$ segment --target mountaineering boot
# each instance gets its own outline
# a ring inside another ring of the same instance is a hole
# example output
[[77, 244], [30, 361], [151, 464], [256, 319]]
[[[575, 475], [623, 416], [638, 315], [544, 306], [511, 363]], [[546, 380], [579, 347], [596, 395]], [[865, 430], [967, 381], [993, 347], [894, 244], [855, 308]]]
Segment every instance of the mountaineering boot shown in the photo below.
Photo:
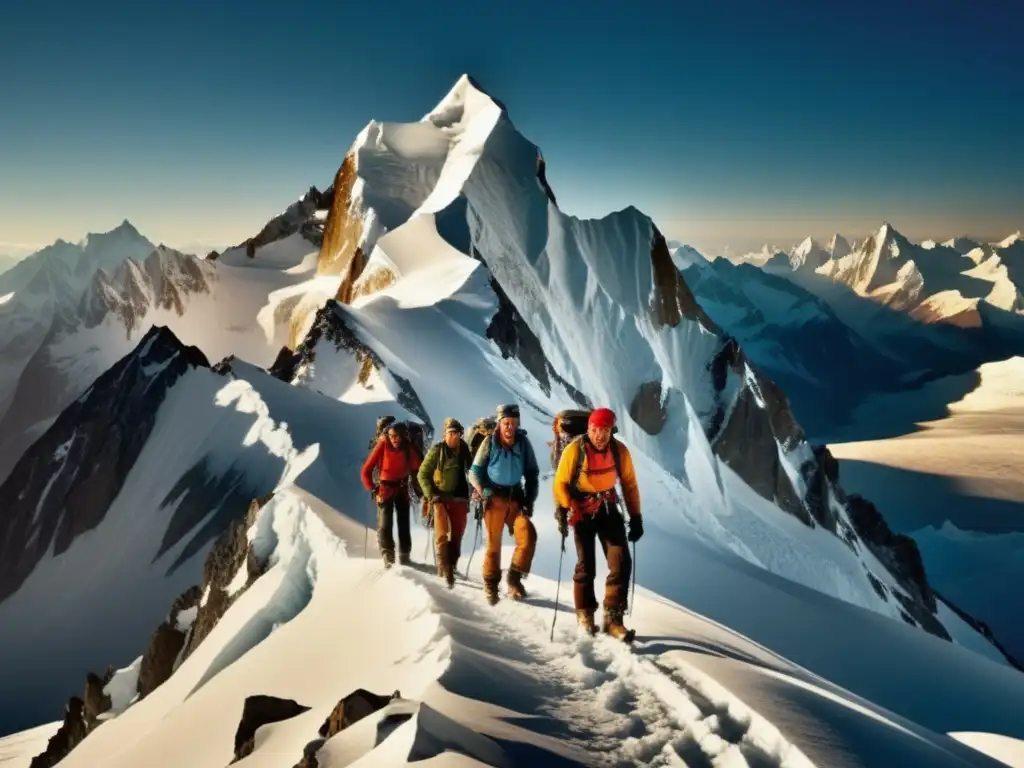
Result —
[[411, 558], [410, 553], [399, 553], [399, 564], [403, 566], [409, 566], [411, 563]]
[[620, 608], [611, 609], [606, 608], [604, 612], [603, 623], [603, 632], [616, 639], [629, 643], [635, 638], [635, 630], [628, 629], [624, 626], [623, 621], [624, 611]]
[[597, 628], [595, 624], [593, 611], [585, 609], [580, 609], [576, 611], [578, 627], [584, 631], [589, 635], [594, 636], [597, 632]]
[[381, 552], [385, 568], [391, 568], [394, 564], [395, 559], [394, 552], [390, 550], [384, 550]]
[[527, 597], [527, 593], [521, 582], [522, 575], [517, 569], [509, 568], [507, 576], [507, 588], [510, 599], [521, 601]]
[[489, 579], [484, 581], [484, 594], [487, 601], [492, 606], [497, 604], [499, 599], [498, 588], [499, 578], [495, 579]]
[[458, 558], [451, 560], [450, 569], [450, 573], [451, 585], [453, 586], [455, 581], [458, 576]]

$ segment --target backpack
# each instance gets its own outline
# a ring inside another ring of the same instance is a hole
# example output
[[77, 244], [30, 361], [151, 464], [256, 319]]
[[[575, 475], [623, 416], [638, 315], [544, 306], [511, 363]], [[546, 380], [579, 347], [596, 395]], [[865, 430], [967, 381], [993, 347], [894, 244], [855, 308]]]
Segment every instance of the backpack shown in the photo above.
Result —
[[483, 441], [492, 437], [497, 425], [497, 419], [493, 416], [482, 417], [477, 419], [470, 428], [466, 436], [466, 441], [470, 447], [471, 456], [475, 458], [480, 445]]
[[590, 411], [578, 410], [563, 410], [555, 415], [552, 426], [554, 438], [550, 444], [551, 452], [552, 469], [556, 471], [562, 454], [564, 450], [572, 440], [586, 433]]

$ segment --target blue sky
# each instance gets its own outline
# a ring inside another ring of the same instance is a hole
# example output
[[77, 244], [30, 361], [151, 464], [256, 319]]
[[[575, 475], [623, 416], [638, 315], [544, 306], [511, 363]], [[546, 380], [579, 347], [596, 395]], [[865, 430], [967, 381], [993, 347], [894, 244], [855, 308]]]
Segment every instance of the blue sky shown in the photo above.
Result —
[[127, 217], [154, 241], [220, 244], [242, 241], [312, 184], [326, 187], [351, 140], [369, 119], [418, 120], [465, 71], [506, 104], [517, 127], [543, 149], [558, 202], [570, 213], [593, 217], [632, 204], [652, 215], [667, 234], [712, 253], [839, 231], [862, 236], [887, 219], [908, 236], [942, 238], [962, 233], [998, 239], [1024, 226], [1024, 64], [1021, 12], [971, 9], [975, 2], [717, 3], [518, 0], [511, 2], [266, 3], [176, 1], [164, 4], [99, 0], [87, 3], [7, 1], [0, 25], [0, 252], [111, 228]]

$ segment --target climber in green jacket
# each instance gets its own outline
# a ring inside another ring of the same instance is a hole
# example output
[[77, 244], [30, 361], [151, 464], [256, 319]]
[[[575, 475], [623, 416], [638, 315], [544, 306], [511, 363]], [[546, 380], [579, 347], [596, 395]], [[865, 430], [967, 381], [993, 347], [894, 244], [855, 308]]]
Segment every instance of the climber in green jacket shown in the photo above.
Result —
[[467, 525], [469, 498], [469, 488], [467, 474], [473, 458], [463, 437], [464, 427], [454, 417], [448, 417], [444, 423], [442, 440], [432, 446], [427, 453], [419, 469], [418, 478], [424, 498], [428, 502], [424, 510], [424, 515], [433, 514], [438, 574], [444, 578], [450, 588], [454, 588], [457, 563], [461, 553], [461, 543]]

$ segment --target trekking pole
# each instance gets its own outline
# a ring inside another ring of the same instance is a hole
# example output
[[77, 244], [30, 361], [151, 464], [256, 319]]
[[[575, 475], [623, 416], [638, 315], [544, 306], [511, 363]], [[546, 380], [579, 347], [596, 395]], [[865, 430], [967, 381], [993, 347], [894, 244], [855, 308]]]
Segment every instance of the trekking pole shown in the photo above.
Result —
[[[477, 524], [475, 529], [473, 546], [469, 560], [467, 564], [465, 575], [466, 580], [469, 580], [470, 569], [473, 557], [475, 554], [475, 550], [477, 547], [482, 525], [482, 515], [478, 515], [476, 520]], [[476, 508], [479, 509], [479, 501]]]
[[636, 552], [636, 540], [632, 544], [633, 553], [632, 564], [632, 594], [628, 614], [630, 617], [632, 614], [633, 606], [635, 602], [636, 572], [637, 563]]
[[559, 562], [558, 579], [556, 589], [556, 595], [551, 633], [550, 638], [553, 643], [554, 639], [554, 633], [559, 604], [560, 587], [562, 567], [565, 548], [565, 538], [563, 535], [561, 543], [561, 548]]

